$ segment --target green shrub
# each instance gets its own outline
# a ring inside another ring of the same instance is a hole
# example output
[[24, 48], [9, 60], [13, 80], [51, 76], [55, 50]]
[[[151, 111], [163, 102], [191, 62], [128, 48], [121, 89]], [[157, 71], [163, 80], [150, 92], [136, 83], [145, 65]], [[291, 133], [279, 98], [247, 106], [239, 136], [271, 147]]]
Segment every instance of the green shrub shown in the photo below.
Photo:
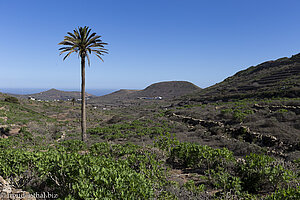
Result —
[[4, 101], [11, 103], [18, 104], [20, 103], [18, 99], [16, 97], [8, 96], [10, 97], [6, 97]]
[[292, 162], [296, 165], [297, 173], [297, 177], [300, 178], [300, 158], [297, 159]]
[[176, 139], [175, 135], [172, 135], [168, 132], [167, 132], [164, 134], [161, 133], [159, 136], [155, 137], [154, 144], [154, 146], [159, 148], [163, 150], [167, 150], [165, 151], [170, 152], [172, 148], [179, 144], [179, 142], [177, 138]]
[[274, 193], [265, 198], [267, 200], [299, 200], [300, 198], [300, 186], [297, 186], [297, 188], [293, 188], [281, 189], [278, 190]]
[[210, 181], [215, 187], [223, 190], [223, 192], [230, 191], [235, 191], [236, 193], [241, 191], [242, 187], [241, 185], [242, 183], [239, 177], [234, 176], [232, 175], [223, 168], [219, 168], [215, 170], [212, 170], [214, 169], [205, 172], [209, 175]]
[[248, 191], [251, 193], [255, 193], [260, 191], [264, 188], [265, 189], [269, 189], [273, 190], [277, 188], [280, 184], [288, 182], [291, 177], [291, 172], [284, 169], [282, 165], [278, 164], [274, 159], [268, 156], [264, 155], [251, 154], [245, 157], [245, 162], [243, 163], [240, 162], [238, 165], [238, 171], [240, 178], [241, 176], [243, 190]]
[[227, 149], [226, 148], [218, 149], [214, 149], [208, 146], [203, 146], [196, 144], [184, 142], [176, 146], [171, 150], [170, 161], [172, 162], [176, 162], [176, 161], [181, 165], [185, 167], [190, 167], [203, 169], [205, 170], [210, 169], [214, 169], [218, 167], [222, 167], [227, 166], [227, 164], [233, 160], [233, 153]]
[[123, 138], [139, 136], [139, 137], [143, 136], [148, 135], [151, 137], [155, 135], [158, 135], [165, 132], [169, 131], [169, 127], [166, 126], [168, 125], [156, 123], [150, 120], [142, 121], [135, 120], [131, 122], [127, 122], [120, 124], [114, 124], [109, 126], [92, 128], [86, 131], [90, 134], [96, 134], [101, 136], [105, 139], [109, 139], [112, 140], [118, 138]]
[[45, 182], [47, 182], [47, 187], [51, 187], [54, 192], [59, 193], [61, 198], [80, 199], [148, 199], [153, 197], [153, 188], [150, 180], [146, 179], [144, 175], [135, 171], [129, 167], [126, 161], [120, 160], [117, 161], [112, 158], [100, 156], [96, 157], [88, 154], [86, 155], [80, 155], [77, 153], [68, 153], [64, 151], [51, 150], [44, 153], [41, 159], [36, 162], [36, 165], [40, 174], [44, 177]]
[[32, 133], [29, 132], [25, 127], [21, 127], [20, 131], [18, 132], [21, 133], [17, 136], [20, 137], [24, 140], [22, 141], [32, 141], [34, 139]]
[[183, 187], [189, 191], [193, 192], [194, 193], [200, 193], [204, 192], [205, 187], [204, 184], [201, 184], [197, 186], [193, 180], [190, 180], [186, 182], [183, 186]]
[[158, 160], [156, 155], [143, 149], [139, 146], [135, 145], [129, 143], [124, 145], [117, 144], [115, 145], [111, 145], [107, 143], [98, 143], [90, 146], [90, 154], [95, 156], [99, 156], [112, 157], [118, 159], [125, 160], [130, 168], [134, 170], [139, 173], [144, 174], [145, 177], [150, 180], [159, 188], [167, 184], [165, 177], [165, 169], [161, 167], [162, 165], [161, 161]]
[[[86, 153], [82, 155], [77, 151], [81, 150], [85, 150], [86, 146], [80, 141], [75, 140], [62, 142], [53, 147], [35, 148], [33, 145], [29, 152], [24, 148], [15, 148], [15, 142], [8, 139], [0, 139], [0, 175], [11, 182], [17, 188], [26, 188], [32, 192], [39, 191], [47, 191], [55, 193], [62, 199], [151, 199], [156, 198], [161, 199], [166, 198], [173, 199], [174, 195], [170, 194], [165, 188], [169, 184], [166, 178], [165, 169], [162, 165], [157, 156], [146, 149], [136, 145], [131, 144], [121, 145], [113, 145], [106, 143], [99, 143], [92, 145]], [[32, 187], [33, 180], [38, 185]]]
[[157, 199], [160, 200], [178, 200], [178, 199], [175, 195], [168, 191], [163, 191], [165, 190], [161, 191]]
[[289, 111], [285, 109], [280, 109], [275, 112], [281, 113], [285, 113]]
[[124, 144], [125, 145], [115, 144], [114, 145], [107, 143], [95, 143], [97, 144], [93, 144], [89, 149], [91, 155], [98, 156], [107, 156], [112, 157], [119, 158], [123, 156], [138, 153], [141, 148], [140, 146], [134, 145], [130, 143]]
[[60, 143], [61, 147], [65, 148], [66, 151], [77, 152], [81, 150], [86, 150], [87, 146], [86, 145], [83, 141], [79, 140], [65, 140], [67, 141], [63, 141]]
[[247, 116], [254, 113], [254, 111], [252, 110], [247, 109], [243, 107], [237, 107], [233, 109], [231, 108], [221, 110], [221, 114], [228, 114], [226, 113], [232, 114], [233, 118], [238, 121], [242, 122]]
[[1, 176], [6, 179], [11, 181], [12, 185], [13, 185], [18, 188], [22, 187], [28, 183], [31, 179], [32, 177], [32, 173], [26, 173], [34, 168], [34, 162], [36, 158], [34, 154], [34, 153], [26, 151], [22, 149], [7, 148], [3, 148], [0, 152], [0, 176]]
[[13, 148], [12, 147], [15, 143], [16, 145], [16, 142], [11, 140], [11, 138], [7, 138], [3, 139], [5, 138], [0, 138], [0, 150], [3, 149]]

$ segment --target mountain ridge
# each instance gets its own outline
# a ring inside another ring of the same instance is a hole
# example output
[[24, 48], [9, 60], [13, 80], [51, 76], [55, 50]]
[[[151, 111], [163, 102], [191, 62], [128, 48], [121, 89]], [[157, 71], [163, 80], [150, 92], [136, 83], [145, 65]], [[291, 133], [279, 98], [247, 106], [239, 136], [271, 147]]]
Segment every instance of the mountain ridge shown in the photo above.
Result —
[[112, 93], [103, 96], [97, 97], [94, 98], [89, 101], [89, 103], [96, 103], [106, 101], [115, 101], [132, 100], [140, 98], [152, 99], [156, 97], [160, 97], [162, 99], [169, 99], [192, 93], [193, 91], [200, 90], [201, 88], [187, 81], [164, 81], [160, 82], [154, 83], [141, 90], [130, 90], [122, 89]]
[[[14, 96], [20, 98], [32, 98], [38, 100], [69, 100], [74, 98], [75, 99], [80, 99], [81, 97], [81, 92], [75, 91], [66, 91], [58, 90], [54, 88], [51, 88], [51, 89], [37, 93], [31, 94], [21, 95], [11, 94], [9, 95]], [[96, 96], [86, 93], [86, 97], [88, 98], [92, 98]]]
[[257, 97], [261, 98], [280, 97], [300, 97], [300, 54], [296, 54], [288, 58], [286, 57], [275, 60], [267, 61], [240, 71], [225, 79], [221, 82], [189, 95], [185, 96], [181, 99], [193, 101], [203, 101], [210, 100], [208, 101], [224, 100]]

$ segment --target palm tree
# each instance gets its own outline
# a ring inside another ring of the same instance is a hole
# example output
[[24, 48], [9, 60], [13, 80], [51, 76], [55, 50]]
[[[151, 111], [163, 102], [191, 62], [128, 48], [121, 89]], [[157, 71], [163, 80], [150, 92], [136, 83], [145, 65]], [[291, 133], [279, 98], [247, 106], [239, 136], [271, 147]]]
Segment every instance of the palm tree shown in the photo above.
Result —
[[81, 100], [82, 98], [81, 107], [81, 121], [82, 137], [82, 141], [87, 141], [86, 128], [86, 124], [85, 91], [85, 62], [87, 57], [89, 67], [90, 63], [89, 54], [94, 53], [99, 59], [103, 61], [102, 56], [108, 53], [108, 50], [103, 47], [108, 44], [101, 41], [100, 37], [94, 33], [90, 34], [91, 30], [89, 27], [85, 26], [86, 27], [78, 27], [78, 29], [73, 30], [73, 33], [69, 32], [67, 33], [68, 35], [64, 37], [64, 40], [57, 45], [64, 45], [64, 47], [60, 48], [60, 54], [67, 53], [64, 57], [63, 60], [70, 56], [73, 52], [77, 53], [81, 60], [81, 77], [82, 81], [81, 88]]

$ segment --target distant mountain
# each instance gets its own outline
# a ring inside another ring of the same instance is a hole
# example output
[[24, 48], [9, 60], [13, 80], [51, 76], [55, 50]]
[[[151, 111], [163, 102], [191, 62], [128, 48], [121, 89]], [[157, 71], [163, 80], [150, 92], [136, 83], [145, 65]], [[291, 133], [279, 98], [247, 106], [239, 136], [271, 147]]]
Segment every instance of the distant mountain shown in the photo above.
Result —
[[156, 97], [160, 97], [163, 99], [168, 99], [181, 96], [181, 95], [185, 95], [199, 90], [201, 89], [197, 86], [189, 82], [185, 81], [166, 81], [168, 82], [163, 82], [155, 83], [147, 87], [143, 90], [121, 90], [114, 92], [110, 94], [99, 97], [96, 97], [90, 100], [89, 103], [95, 103], [111, 101], [139, 99], [138, 98], [152, 99]]
[[132, 95], [137, 92], [141, 90], [132, 90], [122, 89], [117, 91], [116, 91], [112, 93], [98, 97], [96, 97], [89, 101], [90, 102], [96, 102], [100, 100], [103, 101], [120, 100], [128, 99], [132, 98]]
[[190, 95], [184, 96], [186, 100], [198, 101], [213, 100], [225, 100], [239, 98], [243, 98], [258, 97], [262, 98], [267, 97], [300, 97], [300, 53], [289, 58], [286, 57], [278, 59], [274, 61], [268, 61], [241, 71], [219, 83], [212, 86], [196, 92]]
[[[21, 95], [10, 95], [13, 96], [21, 98], [27, 98], [31, 97], [37, 100], [66, 100], [75, 98], [76, 99], [80, 99], [81, 97], [81, 92], [73, 91], [63, 91], [55, 89], [51, 89], [43, 92], [33, 94]], [[92, 98], [95, 96], [87, 93], [86, 92], [86, 97], [88, 98]]]
[[168, 82], [163, 82], [155, 83], [140, 91], [137, 91], [134, 96], [137, 97], [157, 97], [159, 96], [163, 98], [173, 98], [188, 94], [197, 91], [201, 90], [200, 89], [199, 87], [189, 82], [185, 81], [166, 81]]

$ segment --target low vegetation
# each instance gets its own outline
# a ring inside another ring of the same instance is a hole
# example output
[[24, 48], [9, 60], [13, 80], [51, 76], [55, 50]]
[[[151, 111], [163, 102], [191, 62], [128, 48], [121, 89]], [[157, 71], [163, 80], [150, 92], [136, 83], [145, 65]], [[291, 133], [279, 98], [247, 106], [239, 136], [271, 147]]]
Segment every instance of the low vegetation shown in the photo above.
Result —
[[[300, 199], [300, 193], [300, 165], [298, 139], [299, 123], [299, 99], [278, 98], [274, 99], [248, 99], [225, 102], [197, 103], [170, 102], [140, 101], [136, 105], [125, 108], [116, 108], [109, 110], [96, 109], [90, 106], [87, 107], [88, 142], [82, 143], [79, 123], [80, 107], [69, 102], [36, 102], [28, 100], [19, 100], [19, 104], [0, 100], [1, 135], [9, 135], [9, 137], [0, 139], [0, 175], [14, 187], [33, 193], [44, 191], [58, 195], [59, 199], [252, 199]], [[262, 134], [255, 138], [249, 139], [251, 132]], [[17, 125], [18, 133], [10, 135]]]
[[[297, 166], [297, 161], [283, 164], [280, 159], [276, 159], [265, 155], [250, 154], [238, 160], [234, 158], [233, 153], [227, 149], [215, 149], [197, 144], [180, 142], [168, 135], [157, 137], [155, 144], [144, 147], [128, 143], [122, 144], [96, 143], [88, 147], [83, 142], [78, 140], [72, 141], [68, 140], [54, 145], [29, 145], [15, 138], [0, 139], [0, 174], [17, 188], [23, 188], [30, 192], [47, 191], [57, 194], [62, 199], [86, 199], [90, 198], [129, 199], [151, 199], [156, 198], [167, 199], [177, 199], [176, 195], [172, 194], [170, 187], [180, 190], [184, 189], [191, 192], [193, 197], [204, 193], [206, 189], [213, 189], [217, 191], [214, 198], [220, 198], [224, 195], [240, 195], [245, 197], [270, 199], [281, 196], [293, 195], [289, 199], [296, 199], [300, 196], [299, 187], [299, 175], [294, 171]], [[202, 180], [202, 185], [191, 179], [181, 186], [170, 180], [172, 168], [180, 168], [184, 170], [194, 170], [198, 180]], [[172, 145], [167, 150], [161, 141], [163, 136]], [[159, 147], [162, 152], [169, 151], [163, 156], [159, 157], [154, 146]], [[30, 138], [36, 141], [37, 138]]]
[[168, 123], [163, 124], [155, 123], [154, 121], [150, 120], [138, 121], [140, 120], [133, 120], [135, 121], [116, 124], [115, 124], [103, 127], [99, 127], [88, 129], [88, 133], [92, 135], [96, 135], [95, 134], [99, 135], [103, 138], [113, 140], [111, 139], [123, 138], [144, 136], [147, 135], [152, 137], [160, 134], [170, 130], [170, 129], [167, 124]]
[[19, 104], [19, 100], [15, 97], [9, 96], [10, 97], [6, 97], [4, 101], [12, 103]]

